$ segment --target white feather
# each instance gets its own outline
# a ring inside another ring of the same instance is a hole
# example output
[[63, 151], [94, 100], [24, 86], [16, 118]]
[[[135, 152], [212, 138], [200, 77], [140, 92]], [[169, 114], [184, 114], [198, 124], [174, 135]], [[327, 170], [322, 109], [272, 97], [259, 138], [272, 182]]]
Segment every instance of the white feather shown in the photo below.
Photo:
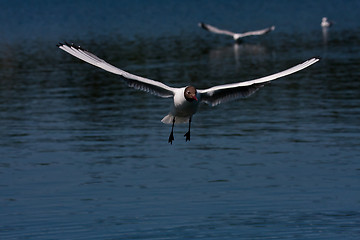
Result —
[[86, 62], [103, 69], [109, 72], [122, 76], [123, 78], [128, 84], [131, 87], [148, 92], [152, 94], [160, 96], [165, 98], [173, 96], [175, 88], [170, 87], [160, 82], [138, 76], [131, 74], [116, 67], [99, 58], [86, 50], [72, 44], [61, 44], [61, 43], [57, 45], [59, 48], [76, 57]]
[[[285, 70], [268, 76], [248, 81], [244, 82], [235, 83], [216, 86], [203, 90], [197, 90], [201, 94], [201, 98], [205, 102], [214, 106], [218, 104], [222, 103], [228, 100], [233, 100], [237, 98], [250, 96], [254, 92], [268, 82], [291, 74], [299, 71], [306, 68], [319, 61], [319, 58], [312, 58], [308, 60], [291, 68]], [[230, 95], [235, 96], [229, 98]], [[252, 89], [249, 88], [252, 87]]]
[[274, 30], [275, 30], [275, 26], [273, 26], [263, 29], [259, 30], [251, 31], [240, 33], [236, 33], [226, 30], [220, 29], [216, 27], [201, 22], [201, 23], [198, 24], [198, 26], [210, 32], [217, 34], [227, 35], [233, 37], [235, 41], [245, 37], [252, 36], [262, 35], [270, 32]]

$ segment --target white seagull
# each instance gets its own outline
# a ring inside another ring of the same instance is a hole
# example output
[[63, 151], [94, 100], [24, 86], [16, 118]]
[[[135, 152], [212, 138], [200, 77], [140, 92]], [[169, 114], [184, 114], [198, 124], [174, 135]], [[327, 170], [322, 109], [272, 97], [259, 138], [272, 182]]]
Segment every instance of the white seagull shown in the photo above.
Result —
[[170, 112], [161, 121], [166, 124], [172, 124], [171, 132], [168, 141], [170, 144], [174, 140], [173, 131], [175, 123], [189, 123], [188, 131], [185, 135], [186, 141], [190, 141], [190, 129], [192, 116], [196, 113], [199, 103], [203, 102], [213, 106], [235, 99], [248, 97], [267, 83], [271, 81], [291, 74], [306, 68], [319, 61], [319, 58], [312, 58], [304, 62], [286, 70], [264, 77], [248, 81], [216, 86], [206, 89], [201, 90], [189, 85], [189, 86], [178, 88], [168, 86], [160, 82], [135, 75], [122, 70], [108, 63], [86, 50], [73, 44], [64, 43], [59, 43], [57, 46], [68, 53], [88, 63], [118, 75], [131, 87], [165, 98], [173, 98]]
[[322, 18], [321, 27], [326, 28], [331, 27], [333, 24], [333, 22], [328, 20], [327, 17], [324, 17]]
[[223, 30], [205, 23], [201, 22], [197, 24], [199, 25], [198, 26], [210, 32], [217, 34], [229, 35], [230, 36], [236, 41], [240, 41], [243, 38], [249, 36], [253, 36], [262, 35], [270, 32], [274, 30], [275, 30], [275, 26], [273, 26], [263, 29], [254, 31], [250, 31], [242, 33], [235, 33], [227, 30]]

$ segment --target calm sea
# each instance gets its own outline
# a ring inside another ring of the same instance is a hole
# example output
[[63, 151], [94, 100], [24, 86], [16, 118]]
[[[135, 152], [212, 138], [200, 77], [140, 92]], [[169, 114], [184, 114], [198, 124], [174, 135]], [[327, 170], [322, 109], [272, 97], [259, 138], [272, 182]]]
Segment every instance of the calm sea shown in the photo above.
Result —
[[[167, 1], [163, 0], [95, 1], [15, 1], [0, 1], [0, 239], [317, 239], [360, 239], [360, 1], [234, 1]], [[131, 73], [158, 80], [175, 87], [191, 84], [199, 88], [206, 88], [216, 85], [249, 80], [281, 71], [314, 56], [321, 56], [321, 61], [307, 69], [269, 84], [249, 98], [213, 107], [203, 105], [193, 119], [191, 142], [185, 142], [186, 125], [175, 125], [173, 146], [167, 142], [171, 127], [159, 122], [169, 111], [170, 101], [128, 88], [117, 76], [80, 61], [58, 49], [55, 44], [63, 41], [74, 42], [113, 64]], [[231, 38], [207, 33], [196, 25], [200, 21], [238, 32], [276, 26], [276, 30], [265, 36], [247, 38], [240, 44], [234, 44]], [[322, 32], [320, 22], [324, 15], [336, 23], [326, 32]]]

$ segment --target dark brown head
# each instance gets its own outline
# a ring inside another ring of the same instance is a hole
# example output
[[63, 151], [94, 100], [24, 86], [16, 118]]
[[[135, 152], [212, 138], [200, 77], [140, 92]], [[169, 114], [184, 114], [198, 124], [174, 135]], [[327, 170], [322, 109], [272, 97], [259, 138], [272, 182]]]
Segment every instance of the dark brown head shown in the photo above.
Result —
[[184, 92], [184, 96], [187, 101], [191, 102], [195, 100], [198, 101], [197, 97], [196, 96], [197, 91], [196, 91], [195, 87], [191, 86], [187, 86], [189, 87], [186, 87]]

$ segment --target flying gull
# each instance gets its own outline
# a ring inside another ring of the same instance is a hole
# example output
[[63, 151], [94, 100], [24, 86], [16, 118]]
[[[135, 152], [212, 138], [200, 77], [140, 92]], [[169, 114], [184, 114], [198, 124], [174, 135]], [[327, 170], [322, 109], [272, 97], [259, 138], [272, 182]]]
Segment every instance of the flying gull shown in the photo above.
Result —
[[170, 144], [174, 140], [173, 131], [175, 123], [189, 123], [188, 132], [184, 135], [186, 141], [190, 141], [190, 129], [192, 117], [196, 112], [200, 103], [203, 102], [212, 106], [232, 100], [248, 97], [260, 88], [271, 81], [291, 74], [306, 68], [319, 61], [319, 58], [312, 58], [302, 63], [283, 71], [264, 77], [249, 81], [215, 86], [207, 89], [197, 89], [193, 86], [187, 86], [179, 88], [171, 87], [160, 82], [132, 74], [118, 68], [110, 64], [86, 50], [73, 44], [63, 43], [59, 43], [57, 46], [68, 53], [88, 63], [120, 76], [129, 86], [164, 98], [173, 98], [170, 112], [161, 121], [166, 124], [172, 124], [171, 132], [168, 141]]
[[263, 35], [272, 31], [275, 29], [275, 26], [273, 26], [263, 29], [254, 31], [250, 31], [242, 33], [235, 33], [227, 30], [223, 30], [205, 23], [201, 22], [197, 24], [199, 25], [198, 26], [210, 32], [217, 34], [221, 34], [231, 36], [235, 41], [239, 41], [243, 38], [248, 36], [252, 36]]

